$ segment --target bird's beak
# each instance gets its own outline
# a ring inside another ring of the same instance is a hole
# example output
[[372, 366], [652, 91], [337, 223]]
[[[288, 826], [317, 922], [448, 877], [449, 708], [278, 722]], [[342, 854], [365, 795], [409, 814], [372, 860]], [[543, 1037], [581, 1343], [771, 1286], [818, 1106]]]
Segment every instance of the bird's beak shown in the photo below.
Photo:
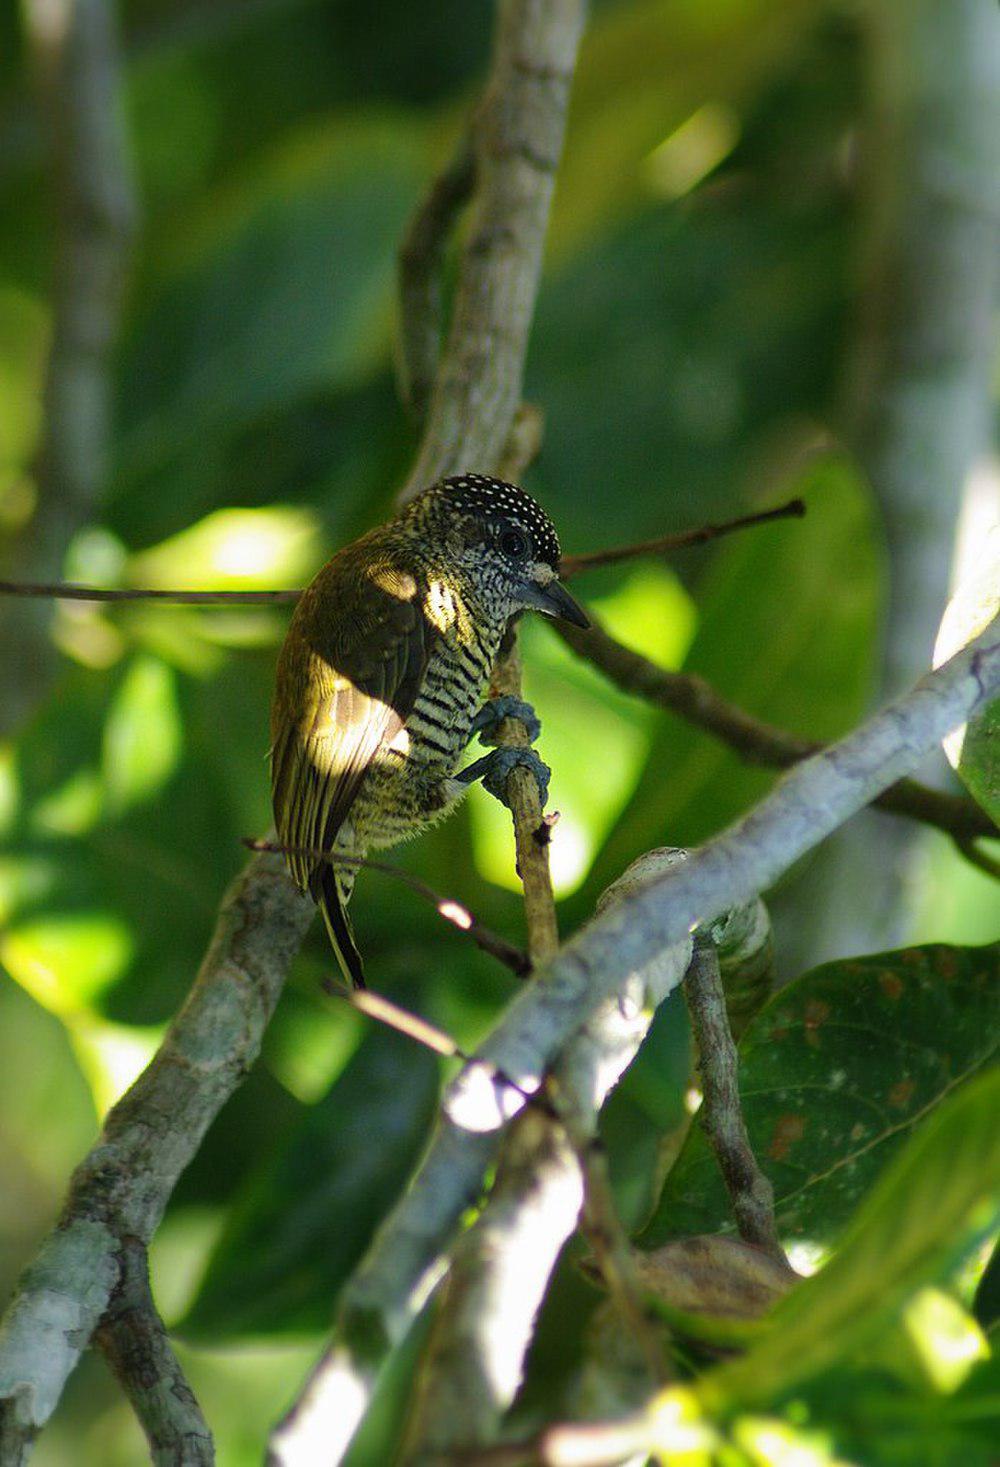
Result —
[[583, 629], [589, 628], [590, 622], [584, 611], [561, 583], [553, 576], [544, 586], [533, 579], [525, 583], [523, 600], [526, 606], [558, 619], [562, 620]]

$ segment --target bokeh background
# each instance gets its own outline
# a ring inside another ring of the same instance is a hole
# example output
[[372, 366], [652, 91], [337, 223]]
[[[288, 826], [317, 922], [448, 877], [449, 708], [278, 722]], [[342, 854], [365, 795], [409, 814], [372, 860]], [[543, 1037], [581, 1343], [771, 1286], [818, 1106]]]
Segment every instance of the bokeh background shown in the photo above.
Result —
[[[887, 520], [864, 455], [865, 369], [877, 298], [887, 97], [896, 67], [919, 64], [876, 6], [829, 6], [813, 0], [598, 0], [583, 49], [528, 368], [527, 395], [546, 411], [544, 451], [526, 478], [574, 552], [665, 533], [803, 494], [809, 515], [704, 550], [593, 574], [578, 587], [617, 635], [666, 665], [696, 669], [749, 711], [805, 736], [829, 739], [853, 725], [886, 685]], [[453, 144], [489, 56], [490, 7], [467, 0], [242, 0], [130, 0], [121, 6], [125, 122], [139, 214], [111, 374], [113, 417], [106, 481], [68, 540], [60, 570], [66, 579], [115, 585], [253, 588], [301, 586], [331, 550], [387, 512], [417, 442], [393, 383], [394, 255], [407, 216]], [[58, 660], [17, 670], [24, 715], [0, 747], [0, 1288], [3, 1294], [56, 1212], [69, 1174], [111, 1102], [148, 1059], [196, 972], [224, 887], [245, 860], [239, 839], [267, 830], [267, 701], [285, 617], [280, 611], [63, 605], [47, 629]], [[316, 930], [299, 959], [254, 1073], [220, 1117], [176, 1195], [152, 1252], [156, 1293], [229, 1466], [258, 1461], [260, 1441], [315, 1353], [337, 1287], [418, 1154], [437, 1095], [437, 1063], [318, 995], [330, 955]], [[699, 842], [758, 798], [773, 780], [672, 718], [618, 693], [539, 625], [525, 627], [526, 678], [562, 818], [554, 853], [564, 932], [590, 912], [596, 893], [645, 847]], [[47, 144], [23, 11], [0, 9], [0, 529], [12, 574], [27, 571], [52, 319], [54, 212]], [[408, 891], [369, 874], [358, 886], [355, 920], [375, 983], [472, 1043], [511, 992], [509, 982]], [[399, 858], [516, 940], [520, 919], [507, 816], [476, 790], [460, 815]], [[997, 888], [939, 837], [902, 827], [905, 894], [890, 914], [897, 938], [983, 943], [999, 931]], [[624, 1198], [637, 1218], [656, 1141], [679, 1117], [688, 1064], [683, 1016], [673, 1004], [608, 1114]], [[824, 854], [787, 880], [774, 902], [780, 972], [787, 978], [820, 958], [877, 947], [887, 912], [839, 905]], [[141, 1439], [100, 1360], [87, 1359], [35, 1455], [40, 1467], [142, 1461]], [[567, 1276], [539, 1348], [536, 1380], [556, 1383], [568, 1373], [588, 1303], [583, 1283]], [[966, 484], [965, 533], [996, 503], [996, 474], [981, 455]], [[938, 615], [955, 545], [932, 523], [928, 551]], [[388, 1387], [376, 1428], [390, 1431], [401, 1393]]]

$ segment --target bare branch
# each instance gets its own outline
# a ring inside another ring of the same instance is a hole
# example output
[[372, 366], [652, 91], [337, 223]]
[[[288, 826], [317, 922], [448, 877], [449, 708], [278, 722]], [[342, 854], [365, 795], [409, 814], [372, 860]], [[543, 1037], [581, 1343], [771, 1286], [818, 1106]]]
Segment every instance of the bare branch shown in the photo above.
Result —
[[806, 503], [799, 497], [775, 508], [739, 517], [735, 519], [616, 548], [562, 557], [560, 563], [560, 578], [567, 579], [589, 570], [638, 558], [662, 556], [678, 549], [706, 543], [744, 529], [777, 520], [794, 517], [801, 518], [806, 514]]
[[257, 855], [230, 888], [195, 985], [152, 1062], [107, 1116], [101, 1137], [75, 1173], [62, 1217], [22, 1276], [0, 1328], [0, 1421], [29, 1441], [52, 1413], [66, 1380], [105, 1313], [121, 1277], [121, 1249], [128, 1238], [148, 1244], [179, 1177], [198, 1148], [211, 1121], [243, 1079], [254, 1060], [292, 958], [313, 915], [312, 905], [295, 889], [276, 855]]
[[[824, 747], [757, 719], [719, 695], [705, 680], [696, 674], [669, 671], [615, 640], [593, 621], [587, 632], [562, 623], [552, 623], [557, 633], [577, 653], [605, 673], [617, 686], [653, 702], [711, 734], [750, 762], [787, 770]], [[997, 835], [996, 826], [972, 800], [935, 790], [906, 777], [874, 797], [872, 803], [883, 809], [931, 824], [962, 841]]]
[[704, 938], [696, 940], [693, 957], [684, 982], [684, 991], [697, 1049], [704, 1098], [699, 1117], [715, 1154], [729, 1195], [740, 1236], [747, 1242], [758, 1245], [776, 1257], [785, 1258], [776, 1229], [771, 1183], [761, 1170], [752, 1149], [741, 1110], [738, 1080], [738, 1056], [729, 1025], [717, 951], [712, 943]]
[[523, 368], [539, 278], [552, 193], [563, 140], [569, 92], [583, 20], [583, 0], [505, 0], [498, 8], [492, 71], [474, 126], [476, 196], [468, 240], [462, 255], [451, 328], [431, 398], [425, 435], [402, 497], [407, 498], [447, 474], [475, 468], [489, 470], [499, 465], [522, 394]]
[[301, 597], [301, 590], [208, 590], [204, 591], [160, 589], [91, 587], [60, 582], [27, 582], [0, 580], [0, 595], [20, 598], [70, 600], [107, 603], [149, 601], [194, 605], [260, 605], [293, 604]]
[[121, 1383], [146, 1434], [154, 1467], [211, 1467], [215, 1460], [213, 1441], [194, 1394], [171, 1347], [150, 1292], [146, 1246], [140, 1240], [127, 1237], [121, 1246], [121, 1276], [95, 1338]]
[[[665, 1377], [665, 1367], [656, 1335], [645, 1316], [640, 1287], [609, 1187], [603, 1155], [594, 1148], [597, 1113], [603, 1101], [641, 1045], [656, 1006], [679, 981], [691, 950], [686, 941], [631, 976], [622, 993], [605, 1003], [573, 1037], [541, 1092], [552, 1098], [552, 1117], [519, 1117], [503, 1147], [493, 1187], [478, 1219], [453, 1245], [450, 1267], [422, 1370], [419, 1395], [409, 1425], [406, 1459], [415, 1464], [435, 1461], [449, 1449], [492, 1441], [519, 1386], [536, 1316], [561, 1251], [578, 1224], [582, 1205], [594, 1252], [605, 1267], [608, 1286], [645, 1352], [650, 1388]], [[600, 910], [622, 900], [639, 885], [684, 858], [684, 852], [655, 851], [639, 859], [600, 899]]]

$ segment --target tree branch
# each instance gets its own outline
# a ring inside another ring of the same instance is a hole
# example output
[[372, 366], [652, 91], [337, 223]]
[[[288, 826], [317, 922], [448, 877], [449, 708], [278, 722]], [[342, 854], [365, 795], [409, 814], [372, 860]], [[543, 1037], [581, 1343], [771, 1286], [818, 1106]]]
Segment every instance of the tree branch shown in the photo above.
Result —
[[773, 1188], [756, 1161], [742, 1115], [738, 1081], [738, 1056], [730, 1029], [717, 951], [709, 939], [696, 939], [692, 959], [683, 987], [698, 1053], [703, 1099], [699, 1117], [716, 1157], [729, 1195], [740, 1236], [747, 1242], [758, 1245], [777, 1258], [786, 1259], [778, 1238], [773, 1205]]
[[212, 1436], [167, 1337], [150, 1292], [146, 1246], [137, 1238], [124, 1239], [120, 1255], [121, 1276], [95, 1337], [123, 1387], [146, 1434], [154, 1467], [211, 1467], [215, 1460]]
[[500, 462], [521, 397], [523, 370], [557, 168], [563, 141], [569, 92], [583, 20], [583, 0], [506, 0], [499, 6], [491, 75], [473, 129], [477, 190], [469, 236], [463, 254], [447, 346], [433, 388], [424, 438], [403, 495], [405, 499], [447, 474], [473, 468], [489, 470]]
[[560, 563], [560, 578], [565, 580], [589, 570], [638, 558], [663, 556], [675, 550], [706, 543], [744, 529], [773, 521], [792, 517], [801, 518], [806, 514], [806, 503], [799, 497], [781, 506], [765, 511], [750, 514], [717, 524], [709, 524], [693, 530], [680, 532], [620, 547], [576, 555], [562, 556]]
[[252, 1065], [291, 960], [312, 917], [312, 905], [295, 890], [279, 857], [260, 854], [231, 886], [195, 985], [150, 1065], [107, 1116], [101, 1137], [75, 1173], [61, 1219], [23, 1275], [0, 1327], [0, 1432], [28, 1443], [52, 1413], [66, 1380], [105, 1314], [122, 1276], [121, 1251], [130, 1238], [148, 1244], [178, 1178], [198, 1148], [206, 1129]]
[[343, 1294], [333, 1343], [314, 1371], [305, 1390], [273, 1438], [272, 1461], [290, 1467], [313, 1447], [336, 1461], [357, 1428], [386, 1357], [410, 1325], [439, 1274], [440, 1260], [465, 1208], [473, 1201], [518, 1097], [494, 1084], [497, 1070], [531, 1093], [569, 1037], [649, 962], [683, 953], [691, 929], [753, 899], [807, 852], [940, 743], [943, 736], [1000, 692], [1000, 626], [995, 622], [976, 641], [850, 735], [793, 768], [760, 805], [693, 854], [683, 865], [609, 908], [569, 941], [537, 980], [521, 991], [445, 1094], [435, 1136], [409, 1190], [386, 1221]]
[[[656, 1007], [679, 982], [691, 949], [686, 941], [631, 976], [622, 993], [607, 1001], [573, 1037], [555, 1066], [547, 1093], [559, 1120], [534, 1114], [519, 1117], [505, 1142], [491, 1193], [476, 1222], [457, 1240], [422, 1370], [418, 1396], [408, 1429], [406, 1461], [431, 1463], [452, 1448], [490, 1443], [518, 1390], [536, 1316], [562, 1249], [575, 1230], [583, 1207], [595, 1255], [602, 1261], [608, 1286], [645, 1352], [650, 1388], [665, 1377], [665, 1366], [655, 1334], [645, 1316], [634, 1266], [609, 1188], [602, 1157], [592, 1151], [597, 1115], [602, 1103], [640, 1047]], [[624, 900], [630, 892], [685, 857], [675, 851], [655, 851], [638, 859], [599, 899], [599, 911]]]
[[471, 196], [475, 180], [475, 156], [469, 132], [464, 133], [453, 156], [431, 186], [410, 221], [398, 254], [398, 291], [400, 323], [397, 357], [397, 376], [400, 398], [418, 420], [426, 413], [438, 366], [443, 326], [442, 275], [447, 244], [458, 215]]
[[[699, 675], [666, 670], [616, 640], [594, 622], [586, 632], [562, 623], [552, 623], [555, 630], [572, 650], [606, 674], [618, 687], [641, 696], [697, 726], [730, 747], [748, 761], [787, 770], [824, 747], [755, 718], [721, 696]], [[874, 797], [872, 803], [885, 810], [935, 826], [961, 842], [997, 835], [996, 827], [982, 809], [967, 798], [938, 791], [906, 777]]]

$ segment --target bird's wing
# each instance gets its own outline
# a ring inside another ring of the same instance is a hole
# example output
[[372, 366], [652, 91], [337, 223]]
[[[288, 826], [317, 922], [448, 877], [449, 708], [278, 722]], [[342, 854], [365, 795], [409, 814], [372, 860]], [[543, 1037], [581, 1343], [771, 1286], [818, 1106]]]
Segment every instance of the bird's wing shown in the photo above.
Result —
[[[336, 557], [302, 598], [280, 659], [272, 720], [271, 778], [273, 806], [279, 838], [284, 845], [304, 851], [330, 849], [378, 749], [393, 740], [412, 710], [428, 660], [434, 631], [422, 612], [413, 578], [383, 566], [374, 577], [338, 563]], [[293, 849], [288, 856], [292, 873], [302, 889], [313, 889], [322, 863]]]

